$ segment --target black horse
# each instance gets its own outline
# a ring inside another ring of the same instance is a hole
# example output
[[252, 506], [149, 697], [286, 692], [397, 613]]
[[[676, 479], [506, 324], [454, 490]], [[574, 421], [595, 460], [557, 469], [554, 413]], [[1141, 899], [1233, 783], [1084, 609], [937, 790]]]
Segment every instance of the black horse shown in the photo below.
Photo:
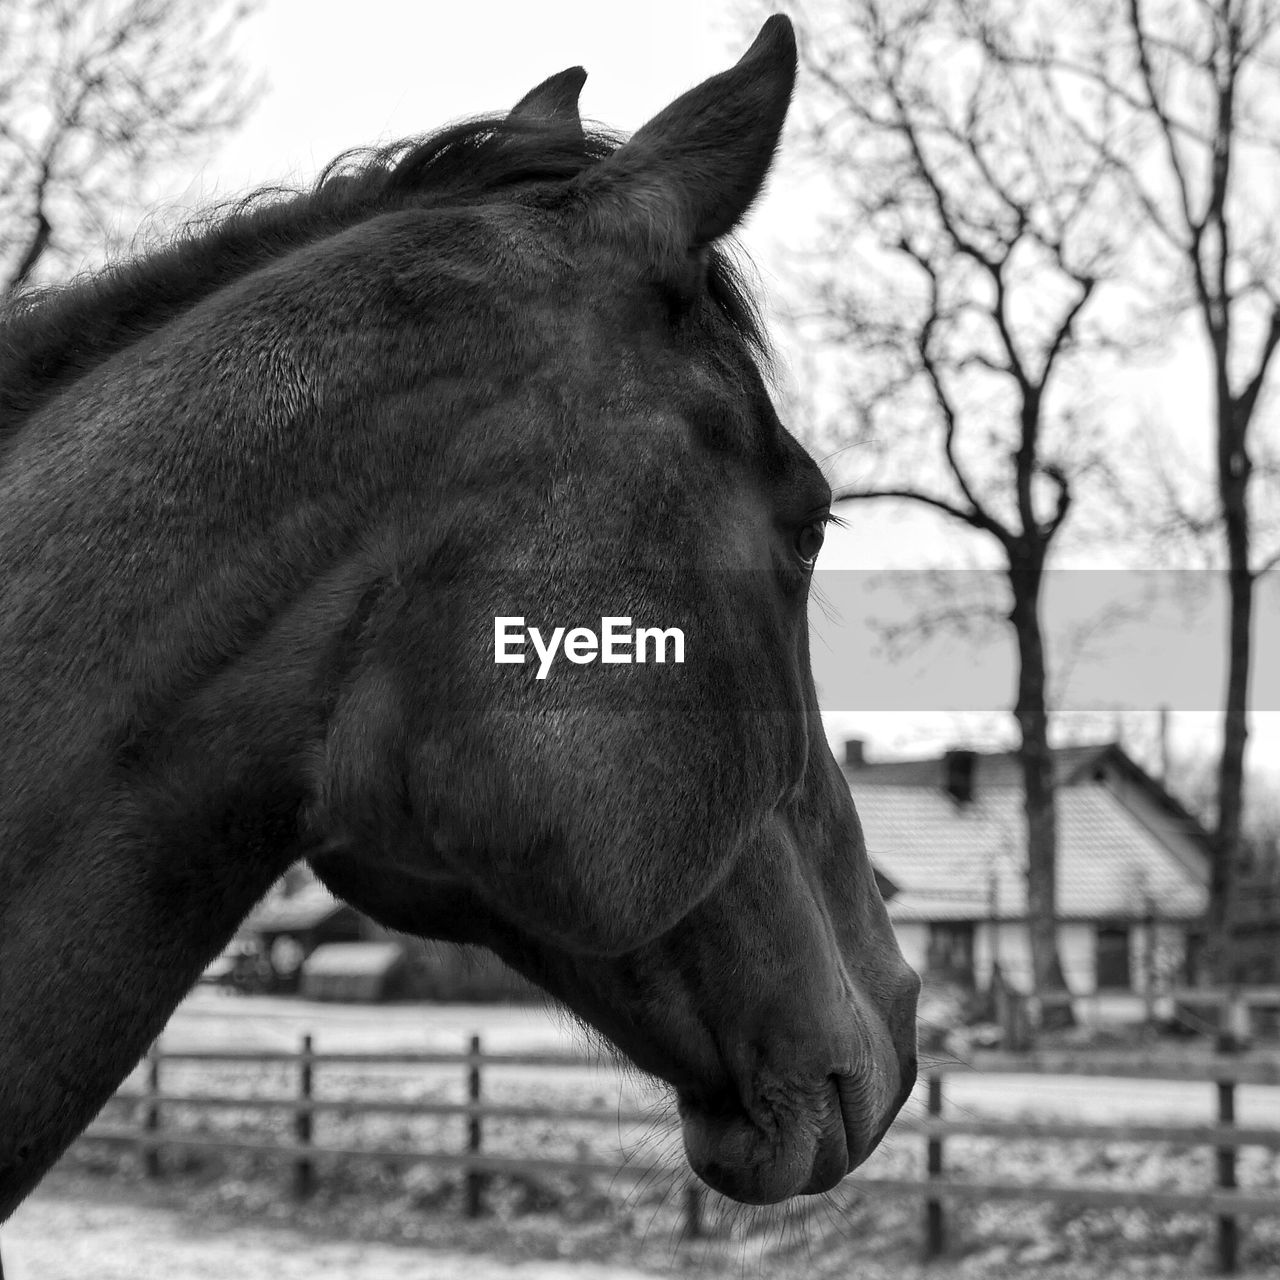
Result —
[[[690, 1164], [713, 1187], [746, 1202], [827, 1190], [873, 1150], [915, 1081], [915, 976], [902, 961], [877, 891], [850, 796], [824, 738], [809, 667], [805, 598], [832, 496], [818, 468], [777, 419], [759, 370], [764, 345], [751, 303], [719, 246], [762, 188], [796, 75], [792, 26], [774, 16], [738, 65], [681, 96], [623, 144], [581, 127], [576, 102], [585, 73], [573, 68], [539, 85], [505, 118], [470, 123], [329, 171], [308, 195], [249, 205], [154, 255], [15, 306], [0, 332], [0, 1219], [8, 1214], [95, 1114], [250, 907], [300, 857], [340, 896], [396, 930], [490, 947], [676, 1091]], [[614, 616], [683, 636], [684, 661], [509, 663], [495, 662], [495, 618], [520, 616], [538, 627], [597, 628]]]

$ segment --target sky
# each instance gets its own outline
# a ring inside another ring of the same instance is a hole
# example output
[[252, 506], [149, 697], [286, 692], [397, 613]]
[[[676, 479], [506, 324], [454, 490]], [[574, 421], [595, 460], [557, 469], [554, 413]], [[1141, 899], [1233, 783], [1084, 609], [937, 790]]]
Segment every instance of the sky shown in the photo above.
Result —
[[[642, 6], [608, 4], [603, 0], [449, 1], [364, 0], [357, 6], [315, 0], [268, 0], [240, 36], [245, 63], [266, 76], [266, 94], [247, 124], [193, 171], [172, 175], [157, 194], [162, 216], [175, 217], [270, 182], [305, 183], [343, 150], [426, 132], [459, 117], [504, 111], [538, 81], [568, 66], [584, 65], [589, 75], [580, 101], [584, 116], [630, 133], [682, 91], [731, 64], [749, 44], [755, 25], [737, 15], [735, 0], [649, 0]], [[933, 518], [877, 506], [853, 512], [848, 528], [829, 532], [812, 620], [816, 676], [831, 738], [865, 736], [874, 755], [929, 750], [969, 738], [981, 744], [1009, 738], [1012, 671], [1007, 638], [974, 647], [952, 638], [937, 641], [903, 660], [892, 660], [875, 622], [901, 615], [900, 597], [884, 580], [886, 567], [923, 569], [956, 545], [955, 531]], [[1221, 657], [1219, 616], [1203, 600], [1198, 613], [1170, 606], [1160, 627], [1153, 609], [1093, 647], [1094, 688], [1079, 679], [1090, 663], [1078, 662], [1061, 727], [1068, 736], [1111, 737], [1121, 707], [1138, 708], [1126, 725], [1152, 723], [1159, 703], [1171, 704], [1174, 748], [1202, 754], [1213, 750], [1218, 716], [1212, 711]], [[794, 183], [773, 183], [739, 232], [767, 297], [787, 276], [787, 246], [802, 242], [814, 224], [813, 200]], [[1108, 584], [1095, 576], [1063, 587], [1065, 629], [1085, 621], [1087, 604], [1119, 598], [1140, 614], [1144, 586], [1133, 576]], [[1280, 769], [1280, 688], [1260, 687], [1250, 756], [1254, 766]], [[1146, 379], [1142, 393], [1148, 413], [1175, 419], [1202, 391], [1167, 372]], [[1272, 591], [1258, 647], [1259, 666], [1280, 639], [1280, 602]], [[789, 375], [785, 333], [779, 333], [785, 382]]]
[[225, 144], [199, 175], [207, 195], [213, 183], [229, 194], [242, 187], [292, 174], [305, 179], [343, 149], [427, 132], [455, 118], [504, 111], [540, 80], [571, 65], [583, 65], [589, 76], [580, 100], [584, 116], [630, 132], [686, 88], [732, 63], [747, 45], [725, 4], [682, 0], [651, 0], [642, 7], [612, 5], [596, 0], [544, 0], [536, 4], [496, 0], [467, 4], [396, 0], [361, 0], [356, 22], [349, 2], [270, 0], [245, 29], [245, 60], [266, 70], [270, 90], [245, 131]]

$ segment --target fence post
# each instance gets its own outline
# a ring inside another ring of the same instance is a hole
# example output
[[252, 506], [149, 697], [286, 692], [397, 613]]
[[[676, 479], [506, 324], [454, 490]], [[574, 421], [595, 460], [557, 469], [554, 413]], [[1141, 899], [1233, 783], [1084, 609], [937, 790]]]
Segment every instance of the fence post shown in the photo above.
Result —
[[312, 1051], [313, 1043], [311, 1034], [303, 1034], [301, 1041], [299, 1064], [299, 1106], [295, 1113], [294, 1122], [296, 1143], [302, 1152], [294, 1163], [293, 1190], [296, 1198], [305, 1200], [314, 1190], [314, 1162], [305, 1152], [312, 1142], [313, 1134], [313, 1113], [310, 1106], [313, 1096], [313, 1068]]
[[[1218, 1215], [1217, 1228], [1217, 1246], [1219, 1270], [1224, 1275], [1236, 1274], [1238, 1257], [1238, 1226], [1236, 1217], [1228, 1212]], [[1217, 1151], [1217, 1186], [1228, 1190], [1237, 1188], [1236, 1165], [1236, 1148], [1232, 1146], [1218, 1146]], [[1217, 1084], [1218, 1100], [1218, 1121], [1220, 1125], [1235, 1125], [1235, 1080], [1219, 1080]]]
[[[160, 1092], [160, 1052], [158, 1042], [153, 1042], [147, 1052], [146, 1103], [143, 1120], [144, 1137], [150, 1138], [157, 1135], [160, 1127], [160, 1108], [158, 1100]], [[153, 1179], [161, 1177], [161, 1161], [159, 1145], [154, 1142], [145, 1141], [143, 1158], [145, 1177]]]
[[703, 1189], [700, 1185], [691, 1182], [685, 1188], [685, 1237], [689, 1239], [700, 1239], [703, 1234], [703, 1211], [705, 1200]]
[[[481, 1067], [480, 1063], [481, 1041], [479, 1035], [472, 1035], [470, 1041], [470, 1057], [467, 1076], [467, 1089], [468, 1101], [477, 1109], [482, 1095]], [[485, 1175], [477, 1169], [469, 1167], [466, 1176], [466, 1217], [475, 1218], [482, 1216]], [[482, 1123], [478, 1110], [473, 1109], [468, 1115], [467, 1136], [467, 1154], [479, 1154], [482, 1146]]]
[[[942, 1202], [934, 1197], [925, 1200], [925, 1256], [927, 1260], [939, 1257], [945, 1249], [945, 1228]], [[941, 1178], [943, 1171], [943, 1140], [941, 1134], [930, 1134], [927, 1141], [927, 1175], [930, 1180]], [[941, 1074], [934, 1072], [927, 1077], [927, 1110], [930, 1121], [941, 1120], [943, 1100]]]

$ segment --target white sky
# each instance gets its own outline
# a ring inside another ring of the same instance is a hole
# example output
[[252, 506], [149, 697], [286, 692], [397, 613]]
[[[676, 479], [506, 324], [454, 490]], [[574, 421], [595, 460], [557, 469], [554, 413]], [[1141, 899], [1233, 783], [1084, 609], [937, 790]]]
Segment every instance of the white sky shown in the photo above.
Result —
[[745, 49], [724, 3], [692, 0], [648, 0], [644, 6], [621, 6], [602, 0], [491, 0], [467, 4], [427, 0], [364, 0], [357, 6], [325, 0], [267, 0], [265, 9], [246, 30], [245, 57], [267, 71], [270, 92], [242, 134], [225, 145], [203, 170], [204, 195], [230, 195], [244, 186], [291, 176], [305, 180], [341, 150], [430, 131], [455, 118], [507, 110], [532, 85], [570, 65], [584, 65], [589, 76], [580, 101], [585, 116], [630, 132], [684, 89], [730, 64]]
[[[457, 117], [504, 111], [540, 79], [579, 63], [589, 72], [581, 103], [584, 116], [626, 131], [634, 130], [681, 91], [730, 65], [748, 45], [751, 34], [735, 16], [733, 0], [647, 0], [644, 5], [616, 5], [604, 0], [490, 0], [462, 5], [453, 0], [364, 0], [358, 5], [322, 0], [270, 0], [243, 33], [244, 59], [267, 75], [267, 95], [245, 127], [194, 173], [174, 174], [169, 189], [158, 193], [164, 215], [177, 215], [270, 182], [307, 183], [332, 157], [349, 148], [427, 132]], [[941, 548], [954, 546], [955, 530], [930, 518], [898, 513], [879, 505], [857, 512], [848, 531], [832, 530], [822, 559], [826, 570], [934, 563]], [[1012, 728], [1008, 716], [994, 712], [962, 719], [911, 712], [851, 711], [824, 701], [834, 739], [853, 732], [871, 739], [871, 750], [935, 748], [967, 731], [984, 736]], [[815, 212], [802, 191], [774, 184], [740, 234], [757, 265], [766, 291], [787, 272], [781, 245], [802, 240]], [[821, 619], [814, 649], [867, 670], [867, 680], [904, 680], [903, 668], [890, 667], [859, 618]], [[1202, 752], [1212, 749], [1217, 717], [1203, 712], [1174, 715], [1174, 743]], [[1256, 765], [1280, 765], [1280, 711], [1255, 716], [1252, 758]], [[1164, 376], [1146, 395], [1153, 412], [1170, 411], [1205, 392]], [[973, 658], [955, 642], [936, 660], [959, 681], [971, 678]], [[998, 707], [1011, 677], [997, 668], [991, 678], [991, 700]], [[1204, 614], [1192, 625], [1217, 633], [1217, 616]], [[1109, 732], [1107, 715], [1086, 720], [1093, 733]], [[1176, 671], [1162, 700], [1179, 705]]]

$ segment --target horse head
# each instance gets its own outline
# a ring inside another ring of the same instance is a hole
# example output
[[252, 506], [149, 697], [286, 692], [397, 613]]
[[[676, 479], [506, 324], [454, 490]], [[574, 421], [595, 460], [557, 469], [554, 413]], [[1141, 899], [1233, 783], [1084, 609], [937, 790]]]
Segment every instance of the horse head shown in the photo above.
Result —
[[[915, 976], [903, 962], [887, 919], [849, 792], [824, 737], [808, 659], [805, 602], [832, 495], [818, 468], [780, 423], [761, 376], [754, 331], [717, 246], [762, 189], [794, 86], [795, 50], [789, 22], [772, 18], [739, 64], [680, 97], [614, 152], [551, 191], [536, 187], [489, 212], [506, 252], [489, 286], [525, 318], [510, 342], [526, 372], [474, 431], [445, 448], [430, 522], [387, 571], [360, 669], [332, 722], [316, 823], [334, 847], [312, 863], [336, 891], [396, 928], [490, 947], [677, 1092], [690, 1164], [710, 1185], [742, 1201], [768, 1202], [829, 1188], [873, 1150], [915, 1081]], [[683, 636], [684, 663], [600, 660], [609, 618]], [[581, 136], [576, 100], [584, 74], [575, 68], [538, 85], [512, 117]], [[544, 634], [583, 628], [579, 661], [540, 661], [517, 626], [509, 652], [529, 661], [495, 662], [494, 619], [519, 619]], [[385, 801], [385, 777], [402, 780], [400, 804]]]
[[340, 895], [388, 926], [426, 937], [488, 946], [676, 1091], [692, 1168], [728, 1196], [759, 1203], [829, 1188], [871, 1152], [914, 1083], [916, 980], [897, 950], [850, 797], [823, 734], [807, 653], [806, 598], [832, 495], [818, 468], [778, 420], [763, 379], [760, 328], [723, 248], [765, 181], [794, 86], [795, 46], [789, 21], [773, 17], [738, 65], [681, 96], [622, 145], [580, 122], [577, 67], [541, 83], [505, 118], [464, 125], [325, 176], [309, 196], [240, 208], [216, 225], [107, 275], [23, 304], [0, 328], [0, 1029], [0, 1217], [4, 1217], [102, 1105], [257, 899], [299, 857]]

